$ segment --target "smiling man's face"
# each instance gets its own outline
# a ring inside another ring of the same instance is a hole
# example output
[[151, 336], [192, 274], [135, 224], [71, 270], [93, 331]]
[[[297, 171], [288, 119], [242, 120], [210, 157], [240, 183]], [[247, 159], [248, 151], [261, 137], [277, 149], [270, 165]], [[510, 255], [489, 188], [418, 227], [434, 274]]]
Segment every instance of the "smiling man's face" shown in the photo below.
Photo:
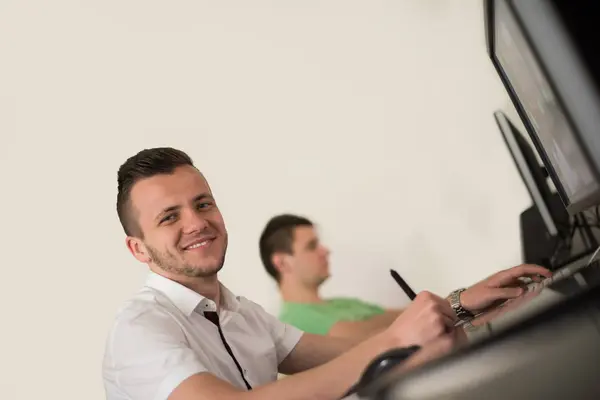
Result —
[[187, 165], [178, 167], [170, 174], [161, 174], [141, 180], [134, 185], [131, 191], [131, 209], [138, 222], [143, 238], [127, 237], [128, 248], [137, 259], [148, 264], [153, 271], [159, 269], [170, 275], [185, 277], [209, 277], [214, 275], [223, 267], [228, 239], [224, 221], [213, 197], [209, 186], [203, 175], [196, 168]]

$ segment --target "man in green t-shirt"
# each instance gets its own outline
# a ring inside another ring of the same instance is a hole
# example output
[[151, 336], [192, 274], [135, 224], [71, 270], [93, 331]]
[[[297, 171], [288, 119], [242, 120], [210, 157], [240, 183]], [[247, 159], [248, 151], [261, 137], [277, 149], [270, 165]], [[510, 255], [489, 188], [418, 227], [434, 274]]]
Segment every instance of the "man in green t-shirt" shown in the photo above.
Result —
[[[306, 332], [325, 335], [344, 337], [359, 341], [388, 327], [402, 311], [401, 309], [388, 309], [354, 298], [339, 298], [323, 299], [319, 293], [319, 286], [329, 278], [329, 250], [321, 244], [311, 221], [303, 217], [289, 214], [274, 216], [266, 225], [261, 235], [259, 243], [261, 259], [268, 273], [277, 281], [283, 301], [279, 319]], [[469, 312], [475, 313], [501, 301], [519, 296], [522, 292], [519, 279], [524, 276], [533, 276], [534, 281], [539, 278], [534, 274], [545, 273], [541, 267], [523, 265], [499, 272], [459, 293], [460, 305]]]

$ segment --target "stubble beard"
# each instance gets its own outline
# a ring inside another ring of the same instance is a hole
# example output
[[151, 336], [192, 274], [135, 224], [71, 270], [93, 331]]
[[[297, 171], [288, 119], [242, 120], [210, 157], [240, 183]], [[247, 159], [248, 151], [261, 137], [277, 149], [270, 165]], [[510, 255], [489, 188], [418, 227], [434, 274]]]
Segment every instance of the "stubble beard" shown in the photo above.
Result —
[[192, 278], [206, 278], [214, 276], [223, 268], [227, 246], [227, 241], [225, 241], [225, 248], [216, 265], [207, 267], [182, 263], [170, 252], [164, 253], [146, 244], [147, 249], [151, 258], [152, 263], [156, 265], [157, 267], [170, 274], [180, 275]]

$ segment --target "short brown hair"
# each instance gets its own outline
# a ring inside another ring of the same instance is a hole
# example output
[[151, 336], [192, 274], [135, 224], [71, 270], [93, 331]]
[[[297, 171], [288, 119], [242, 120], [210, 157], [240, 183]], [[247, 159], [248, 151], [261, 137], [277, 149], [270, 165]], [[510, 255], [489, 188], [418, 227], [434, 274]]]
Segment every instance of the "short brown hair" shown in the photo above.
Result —
[[130, 201], [131, 191], [134, 185], [140, 180], [161, 174], [171, 174], [177, 167], [187, 165], [193, 166], [192, 159], [183, 151], [167, 147], [144, 149], [128, 159], [119, 167], [118, 174], [117, 213], [121, 224], [126, 234], [129, 236], [143, 237], [143, 233], [131, 206]]
[[305, 217], [289, 214], [282, 214], [274, 217], [267, 223], [259, 239], [259, 249], [262, 262], [268, 274], [279, 282], [280, 277], [279, 272], [272, 263], [272, 256], [277, 252], [292, 254], [292, 248], [295, 228], [301, 226], [313, 226], [313, 223]]

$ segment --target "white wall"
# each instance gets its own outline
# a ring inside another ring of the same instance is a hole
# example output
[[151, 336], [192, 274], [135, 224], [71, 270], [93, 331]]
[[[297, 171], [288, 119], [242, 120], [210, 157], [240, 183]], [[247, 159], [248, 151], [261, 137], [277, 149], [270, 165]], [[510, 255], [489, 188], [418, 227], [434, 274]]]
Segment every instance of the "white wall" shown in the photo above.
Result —
[[257, 244], [260, 229], [272, 214], [287, 211], [305, 214], [318, 222], [333, 253], [333, 278], [325, 286], [326, 295], [351, 295], [394, 307], [407, 303], [387, 271], [393, 266], [418, 290], [427, 288], [442, 294], [519, 262], [518, 213], [530, 203], [493, 121], [492, 110], [508, 103], [485, 52], [480, 0], [329, 1], [159, 1], [155, 0], [49, 1], [0, 1], [0, 170], [2, 185], [2, 271], [0, 297], [3, 311], [0, 347], [0, 397], [4, 399], [102, 399], [100, 368], [105, 333], [119, 304], [142, 285], [146, 269], [127, 253], [115, 212], [116, 170], [126, 158], [141, 149], [165, 144], [189, 151], [212, 185], [230, 231], [230, 248], [221, 279], [235, 291], [254, 299], [275, 313], [279, 304], [274, 287], [259, 263]]

